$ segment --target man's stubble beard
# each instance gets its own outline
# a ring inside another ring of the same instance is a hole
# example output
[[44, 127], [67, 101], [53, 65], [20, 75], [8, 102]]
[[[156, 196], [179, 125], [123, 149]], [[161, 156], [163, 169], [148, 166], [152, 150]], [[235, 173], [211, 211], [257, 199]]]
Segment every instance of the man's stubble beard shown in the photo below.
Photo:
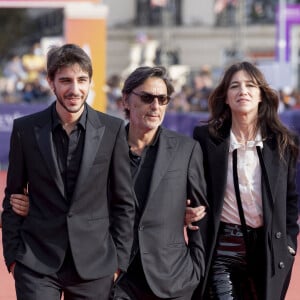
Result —
[[69, 113], [78, 113], [82, 108], [86, 102], [88, 95], [87, 95], [82, 103], [78, 109], [74, 110], [71, 109], [67, 107], [61, 97], [58, 97], [57, 92], [56, 94], [55, 88], [53, 91], [55, 95], [57, 100], [62, 107]]

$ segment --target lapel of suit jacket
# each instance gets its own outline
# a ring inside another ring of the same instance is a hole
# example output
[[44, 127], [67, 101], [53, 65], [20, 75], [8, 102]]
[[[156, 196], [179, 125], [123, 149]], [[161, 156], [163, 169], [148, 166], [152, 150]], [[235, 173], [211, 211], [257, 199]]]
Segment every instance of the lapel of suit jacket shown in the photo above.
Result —
[[55, 101], [50, 107], [40, 114], [40, 118], [38, 119], [34, 128], [35, 136], [42, 155], [51, 175], [62, 195], [65, 196], [64, 185], [61, 176], [56, 158], [53, 142], [52, 135], [52, 127], [51, 123], [52, 115], [51, 117], [53, 106], [55, 105]]
[[152, 178], [150, 186], [148, 195], [148, 199], [150, 199], [160, 183], [164, 175], [167, 171], [169, 167], [169, 166], [173, 159], [176, 152], [178, 140], [175, 136], [169, 136], [168, 137], [167, 132], [163, 127], [159, 137], [159, 144], [155, 163], [152, 175]]
[[263, 147], [262, 152], [264, 163], [266, 167], [267, 176], [269, 181], [271, 193], [272, 193], [272, 200], [268, 195], [266, 189], [266, 182], [262, 179], [263, 204], [264, 208], [264, 220], [265, 224], [269, 224], [271, 220], [270, 219], [271, 213], [273, 210], [274, 203], [273, 202], [275, 198], [276, 190], [278, 187], [277, 182], [279, 174], [280, 174], [279, 165], [280, 158], [279, 157], [278, 151], [275, 150], [271, 140], [266, 142], [265, 141]]
[[87, 105], [87, 119], [85, 135], [85, 140], [83, 150], [82, 159], [75, 188], [73, 195], [72, 201], [74, 201], [84, 183], [89, 177], [89, 172], [91, 167], [93, 163], [99, 147], [105, 128], [101, 123], [96, 111]]
[[208, 154], [206, 158], [203, 158], [209, 160], [208, 164], [210, 167], [211, 177], [213, 180], [208, 184], [212, 184], [212, 189], [216, 196], [212, 199], [216, 199], [215, 203], [212, 203], [212, 208], [218, 217], [220, 215], [223, 206], [223, 202], [218, 200], [221, 196], [223, 201], [224, 198], [227, 181], [228, 164], [229, 148], [229, 143], [230, 141], [228, 136], [227, 138], [221, 141], [217, 141], [212, 139], [208, 139], [207, 144], [207, 154]]

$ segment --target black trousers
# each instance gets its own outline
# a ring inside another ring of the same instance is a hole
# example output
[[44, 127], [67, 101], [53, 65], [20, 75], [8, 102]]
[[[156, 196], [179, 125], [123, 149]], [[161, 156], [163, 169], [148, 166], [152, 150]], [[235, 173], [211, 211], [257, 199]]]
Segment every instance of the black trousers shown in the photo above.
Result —
[[142, 266], [141, 259], [138, 253], [129, 267], [126, 273], [122, 274], [115, 284], [111, 297], [111, 300], [173, 300], [190, 300], [194, 291], [192, 289], [189, 294], [184, 295], [180, 297], [170, 298], [161, 298], [155, 295], [152, 291], [147, 282]]
[[81, 299], [90, 300], [108, 300], [113, 282], [113, 276], [109, 276], [93, 280], [82, 280], [78, 274], [75, 268], [71, 253], [68, 250], [66, 258], [61, 268], [57, 273], [50, 275], [44, 275], [36, 272], [17, 262], [14, 273], [17, 298], [19, 300], [60, 300], [63, 294], [65, 300], [77, 300]]
[[250, 242], [250, 248], [247, 254], [241, 226], [233, 224], [221, 223], [217, 244], [211, 266], [208, 284], [209, 299], [220, 300], [264, 300], [265, 272], [266, 269], [265, 260], [263, 228], [255, 229], [248, 228], [248, 234]]

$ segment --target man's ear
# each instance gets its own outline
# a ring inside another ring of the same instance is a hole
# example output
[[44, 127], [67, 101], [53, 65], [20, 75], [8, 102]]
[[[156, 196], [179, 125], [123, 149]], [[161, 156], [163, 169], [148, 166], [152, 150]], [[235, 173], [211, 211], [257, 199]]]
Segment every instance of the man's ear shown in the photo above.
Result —
[[50, 88], [51, 88], [52, 92], [54, 89], [54, 85], [52, 80], [47, 76], [47, 78], [46, 78]]
[[123, 106], [125, 109], [129, 109], [128, 100], [128, 94], [123, 94], [122, 97], [122, 102]]

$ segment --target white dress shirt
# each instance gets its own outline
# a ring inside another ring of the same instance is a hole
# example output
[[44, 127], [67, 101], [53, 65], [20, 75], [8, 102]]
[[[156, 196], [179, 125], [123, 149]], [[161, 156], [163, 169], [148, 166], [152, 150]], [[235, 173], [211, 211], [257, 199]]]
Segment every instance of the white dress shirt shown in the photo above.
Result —
[[261, 169], [257, 152], [256, 147], [257, 146], [264, 148], [260, 131], [257, 134], [254, 141], [247, 141], [246, 145], [238, 142], [232, 131], [231, 130], [230, 135], [229, 159], [228, 164], [227, 183], [223, 208], [221, 215], [221, 221], [223, 222], [237, 224], [241, 225], [234, 186], [233, 177], [232, 154], [233, 150], [237, 149], [237, 165], [239, 184], [240, 194], [244, 213], [246, 222], [247, 225], [253, 228], [261, 227], [263, 224], [263, 214], [261, 188]]

